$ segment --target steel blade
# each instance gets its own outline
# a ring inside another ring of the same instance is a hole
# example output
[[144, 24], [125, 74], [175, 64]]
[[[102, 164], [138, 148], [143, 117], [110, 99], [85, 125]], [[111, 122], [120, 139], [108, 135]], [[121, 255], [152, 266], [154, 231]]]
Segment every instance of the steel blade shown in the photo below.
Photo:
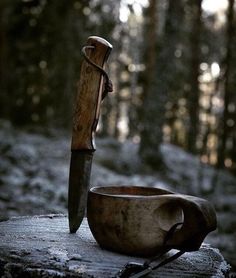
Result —
[[70, 232], [75, 233], [79, 228], [84, 216], [87, 202], [87, 196], [89, 188], [90, 177], [92, 161], [93, 151], [89, 150], [73, 150], [71, 154], [70, 169], [69, 179], [68, 202], [69, 224]]

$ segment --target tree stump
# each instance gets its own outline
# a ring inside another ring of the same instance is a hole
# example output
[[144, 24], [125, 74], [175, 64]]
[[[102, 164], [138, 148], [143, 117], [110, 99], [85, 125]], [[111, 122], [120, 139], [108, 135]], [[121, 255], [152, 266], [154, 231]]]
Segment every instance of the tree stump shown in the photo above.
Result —
[[[114, 277], [117, 272], [129, 261], [144, 262], [145, 258], [137, 258], [131, 257], [101, 249], [94, 239], [89, 229], [86, 218], [76, 234], [69, 234], [67, 215], [46, 215], [44, 216], [22, 217], [16, 217], [0, 222], [0, 277], [102, 277]], [[208, 245], [203, 244], [200, 250], [196, 252], [186, 253], [181, 257], [171, 263], [156, 270], [147, 277], [226, 277], [229, 267], [218, 250], [213, 248]]]

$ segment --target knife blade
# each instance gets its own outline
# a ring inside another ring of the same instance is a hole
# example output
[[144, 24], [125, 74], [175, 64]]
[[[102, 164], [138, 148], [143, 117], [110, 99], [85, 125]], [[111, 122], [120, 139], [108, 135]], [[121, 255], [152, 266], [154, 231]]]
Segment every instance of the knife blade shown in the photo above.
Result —
[[86, 53], [86, 59], [82, 62], [77, 96], [76, 97], [73, 119], [73, 124], [71, 148], [71, 154], [69, 180], [68, 197], [68, 208], [69, 228], [71, 233], [75, 233], [79, 228], [84, 216], [87, 200], [87, 196], [89, 188], [90, 176], [93, 154], [96, 149], [94, 139], [96, 129], [99, 117], [101, 102], [103, 97], [104, 83], [104, 75], [99, 68], [104, 69], [105, 64], [112, 49], [112, 45], [107, 41], [100, 37], [92, 36], [87, 39], [86, 46], [83, 48]]

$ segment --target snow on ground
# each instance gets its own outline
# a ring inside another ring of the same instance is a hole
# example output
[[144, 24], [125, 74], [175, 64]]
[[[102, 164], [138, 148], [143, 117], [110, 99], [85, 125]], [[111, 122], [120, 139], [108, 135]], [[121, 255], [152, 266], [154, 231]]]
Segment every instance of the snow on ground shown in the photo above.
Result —
[[[137, 154], [138, 145], [128, 142], [122, 144], [113, 139], [97, 139], [97, 150], [94, 155], [94, 161], [91, 176], [91, 186], [112, 185], [138, 185], [160, 187], [172, 190], [181, 193], [186, 193], [206, 198], [213, 203], [217, 211], [218, 225], [217, 231], [210, 234], [207, 239], [213, 246], [218, 247], [229, 263], [236, 267], [236, 220], [235, 216], [236, 210], [236, 179], [225, 171], [215, 171], [212, 167], [200, 163], [197, 158], [170, 144], [164, 144], [161, 149], [164, 159], [166, 169], [164, 173], [157, 173], [150, 170], [147, 166], [143, 165]], [[70, 135], [57, 130], [51, 130], [46, 133], [27, 132], [14, 129], [9, 123], [4, 121], [0, 123], [0, 220], [11, 216], [56, 213], [67, 213], [67, 196], [70, 150]]]

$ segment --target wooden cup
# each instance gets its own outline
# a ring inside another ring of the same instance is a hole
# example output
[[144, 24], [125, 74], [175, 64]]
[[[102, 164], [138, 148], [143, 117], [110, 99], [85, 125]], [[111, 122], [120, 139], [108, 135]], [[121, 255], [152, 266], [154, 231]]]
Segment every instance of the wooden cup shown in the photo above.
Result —
[[[203, 199], [192, 196], [180, 194], [176, 194], [167, 190], [157, 188], [133, 186], [110, 186], [108, 187], [97, 187], [91, 188], [88, 195], [87, 214], [89, 226], [94, 237], [100, 246], [103, 248], [122, 253], [135, 256], [152, 256], [157, 254], [163, 250], [163, 248], [176, 249], [184, 251], [191, 251], [198, 250], [207, 234], [216, 229], [216, 214], [214, 209], [210, 203]], [[177, 223], [182, 223], [179, 228], [175, 230], [174, 234], [165, 242], [166, 236], [171, 227]]]

